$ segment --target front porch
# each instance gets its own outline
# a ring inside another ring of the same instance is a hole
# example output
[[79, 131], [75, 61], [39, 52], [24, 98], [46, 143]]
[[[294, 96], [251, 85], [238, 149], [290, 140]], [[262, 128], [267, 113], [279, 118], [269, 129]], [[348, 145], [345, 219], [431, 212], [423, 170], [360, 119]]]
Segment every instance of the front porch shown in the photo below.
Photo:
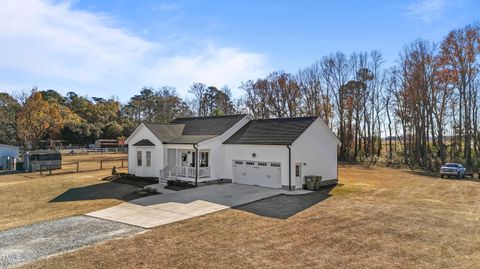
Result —
[[210, 155], [209, 150], [202, 150], [192, 147], [191, 149], [187, 148], [168, 148], [166, 151], [166, 156], [165, 160], [167, 161], [165, 168], [159, 172], [161, 180], [180, 180], [194, 183], [210, 181], [211, 179]]
[[[195, 179], [196, 177], [196, 167], [177, 166], [173, 171], [173, 175], [180, 179], [182, 178], [187, 179]], [[210, 167], [198, 167], [198, 179], [203, 179], [207, 178], [210, 179]]]

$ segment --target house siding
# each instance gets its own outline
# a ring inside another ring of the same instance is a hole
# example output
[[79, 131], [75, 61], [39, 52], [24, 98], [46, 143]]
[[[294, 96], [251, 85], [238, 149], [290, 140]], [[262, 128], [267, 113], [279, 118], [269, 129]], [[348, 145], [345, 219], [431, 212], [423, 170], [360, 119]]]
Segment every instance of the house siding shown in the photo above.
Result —
[[230, 137], [251, 120], [251, 116], [246, 116], [238, 122], [223, 134], [217, 137], [203, 142], [199, 144], [199, 149], [210, 149], [211, 178], [215, 179], [219, 179], [226, 178], [225, 173], [225, 167], [232, 164], [227, 162], [226, 161], [226, 149], [223, 143], [226, 140]]
[[[129, 146], [128, 152], [128, 169], [129, 173], [137, 176], [148, 177], [159, 177], [160, 173], [160, 170], [164, 168], [164, 146], [160, 140], [147, 128], [142, 124], [137, 131], [129, 138], [128, 142]], [[132, 145], [143, 139], [147, 139], [151, 141], [156, 146], [134, 146]], [[151, 150], [151, 166], [149, 167], [146, 166], [146, 152]], [[142, 166], [137, 166], [137, 151], [142, 151]]]
[[[337, 149], [338, 141], [331, 133], [327, 126], [321, 126], [325, 124], [318, 118], [314, 123], [312, 123], [298, 139], [292, 144], [292, 179], [294, 179], [295, 173], [294, 169], [296, 163], [302, 163], [302, 176], [309, 176], [309, 175], [322, 176], [322, 180], [337, 179]], [[301, 186], [295, 186], [298, 188]]]

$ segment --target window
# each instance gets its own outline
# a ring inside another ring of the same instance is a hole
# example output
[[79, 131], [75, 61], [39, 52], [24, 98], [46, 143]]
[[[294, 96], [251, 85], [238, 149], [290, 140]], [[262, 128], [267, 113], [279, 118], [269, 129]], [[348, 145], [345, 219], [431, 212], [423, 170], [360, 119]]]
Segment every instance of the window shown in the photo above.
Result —
[[151, 151], [146, 151], [146, 166], [149, 167], [151, 166]]
[[254, 165], [254, 162], [246, 162], [246, 165]]
[[137, 166], [142, 166], [142, 151], [137, 151]]
[[192, 167], [196, 167], [196, 153], [194, 152], [192, 152], [192, 162], [190, 166]]
[[209, 156], [208, 152], [200, 152], [200, 167], [208, 167], [208, 156]]
[[243, 165], [243, 161], [234, 161], [234, 164], [239, 165]]
[[258, 162], [258, 166], [267, 166], [267, 163], [263, 162]]
[[295, 175], [296, 177], [300, 177], [300, 165], [298, 164], [296, 165], [295, 166]]
[[280, 167], [280, 163], [271, 163], [271, 167]]

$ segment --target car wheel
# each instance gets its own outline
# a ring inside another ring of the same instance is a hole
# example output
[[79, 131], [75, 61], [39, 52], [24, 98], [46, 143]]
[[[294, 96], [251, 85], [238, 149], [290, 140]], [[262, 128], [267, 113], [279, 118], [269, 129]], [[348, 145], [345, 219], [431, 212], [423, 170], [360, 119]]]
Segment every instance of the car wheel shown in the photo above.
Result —
[[440, 177], [443, 178], [444, 178], [444, 175], [441, 174]]
[[461, 179], [461, 174], [460, 171], [457, 175], [457, 179]]

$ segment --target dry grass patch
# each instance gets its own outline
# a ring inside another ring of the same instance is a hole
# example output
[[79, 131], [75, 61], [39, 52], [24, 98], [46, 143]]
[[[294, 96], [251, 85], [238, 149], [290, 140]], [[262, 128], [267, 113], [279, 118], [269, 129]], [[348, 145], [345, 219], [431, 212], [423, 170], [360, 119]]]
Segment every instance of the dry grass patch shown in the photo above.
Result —
[[407, 171], [382, 168], [342, 167], [340, 171], [340, 186], [331, 191], [331, 197], [285, 220], [258, 216], [241, 210], [232, 209], [156, 228], [148, 232], [131, 238], [110, 241], [28, 265], [28, 268], [244, 268], [475, 268], [480, 264], [480, 210], [479, 205], [480, 184], [476, 182], [441, 179], [423, 176]]
[[[48, 176], [41, 176], [38, 172], [4, 175], [0, 175], [0, 230], [21, 226], [41, 221], [81, 214], [101, 209], [118, 204], [122, 200], [112, 199], [106, 199], [84, 200], [61, 202], [50, 202], [55, 198], [73, 188], [79, 188], [96, 184], [108, 184], [99, 180], [110, 174], [110, 170], [97, 171], [77, 173], [71, 173]], [[85, 156], [66, 156], [67, 161], [87, 160]], [[114, 156], [102, 155], [89, 155], [91, 159], [98, 160], [101, 158], [111, 158]], [[122, 157], [117, 155], [116, 158]], [[65, 169], [59, 171], [64, 172]]]

